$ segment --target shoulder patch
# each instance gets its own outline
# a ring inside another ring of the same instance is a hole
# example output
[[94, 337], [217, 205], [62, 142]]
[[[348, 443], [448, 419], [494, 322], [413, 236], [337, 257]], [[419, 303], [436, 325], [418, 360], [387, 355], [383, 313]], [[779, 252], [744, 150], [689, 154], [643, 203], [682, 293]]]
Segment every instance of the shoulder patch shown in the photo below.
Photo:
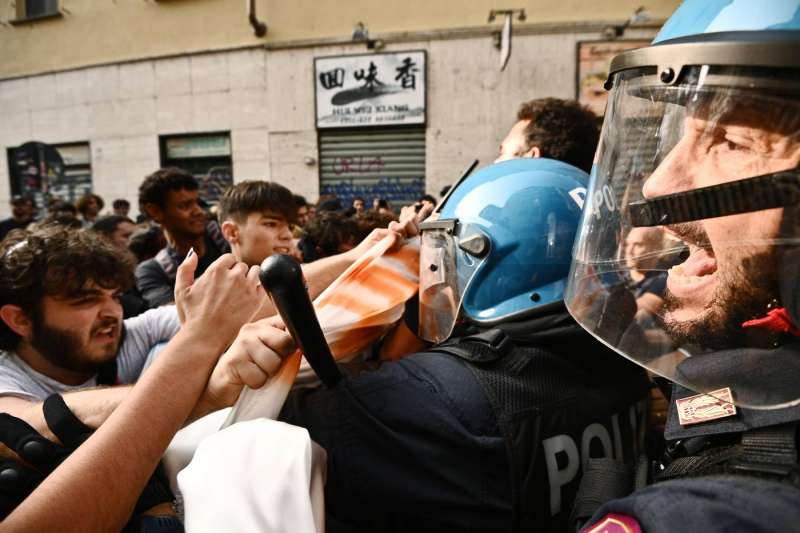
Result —
[[593, 525], [583, 530], [583, 533], [642, 533], [641, 527], [636, 519], [627, 515], [612, 513], [605, 516]]
[[730, 388], [726, 387], [706, 394], [699, 394], [689, 397], [676, 400], [676, 406], [678, 411], [679, 423], [683, 426], [695, 424], [732, 416], [736, 415], [736, 408], [732, 401], [732, 394]]

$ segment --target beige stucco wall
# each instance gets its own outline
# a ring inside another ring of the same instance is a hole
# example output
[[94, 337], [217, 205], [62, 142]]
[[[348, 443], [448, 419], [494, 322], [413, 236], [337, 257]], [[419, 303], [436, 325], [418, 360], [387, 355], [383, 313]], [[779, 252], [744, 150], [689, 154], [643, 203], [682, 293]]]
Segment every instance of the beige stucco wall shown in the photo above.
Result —
[[[20, 24], [0, 24], [0, 79], [117, 62], [261, 45], [276, 46], [308, 40], [349, 40], [356, 21], [365, 22], [371, 37], [394, 36], [409, 32], [439, 32], [458, 29], [500, 26], [500, 19], [491, 24], [486, 21], [490, 9], [507, 8], [525, 8], [528, 19], [519, 27], [550, 23], [627, 20], [637, 7], [645, 6], [654, 19], [665, 20], [678, 4], [678, 0], [518, 0], [510, 3], [504, 0], [256, 0], [258, 16], [268, 24], [269, 30], [265, 38], [256, 38], [247, 22], [245, 0], [61, 0], [62, 17]], [[0, 0], [0, 21], [5, 23], [15, 18], [14, 0]]]
[[[138, 187], [143, 177], [159, 167], [158, 135], [221, 131], [231, 131], [234, 179], [270, 178], [313, 200], [318, 196], [318, 166], [304, 164], [307, 157], [317, 158], [317, 132], [315, 128], [313, 64], [314, 57], [364, 52], [363, 43], [273, 50], [259, 48], [108, 65], [0, 81], [0, 217], [8, 216], [9, 180], [5, 149], [33, 139], [49, 143], [90, 142], [94, 191], [109, 201], [122, 196], [136, 205]], [[516, 35], [513, 39], [513, 53], [505, 72], [498, 69], [498, 54], [490, 35], [463, 38], [416, 40], [388, 44], [385, 51], [423, 49], [427, 51], [428, 87], [426, 142], [426, 187], [435, 195], [443, 185], [452, 182], [474, 157], [486, 164], [495, 158], [498, 144], [513, 123], [518, 103], [538, 96], [575, 97], [576, 49], [577, 41], [602, 39], [600, 31]], [[629, 30], [625, 38], [652, 38], [656, 28]]]

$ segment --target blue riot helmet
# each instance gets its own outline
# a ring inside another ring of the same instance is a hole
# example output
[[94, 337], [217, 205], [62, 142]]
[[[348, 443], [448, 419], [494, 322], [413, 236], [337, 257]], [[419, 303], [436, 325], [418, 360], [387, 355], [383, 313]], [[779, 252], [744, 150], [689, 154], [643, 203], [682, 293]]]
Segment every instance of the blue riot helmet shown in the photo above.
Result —
[[[609, 98], [565, 298], [568, 309], [584, 328], [625, 356], [652, 371], [693, 390], [750, 408], [776, 408], [800, 403], [800, 314], [797, 309], [800, 297], [800, 87], [800, 0], [688, 0], [679, 7], [649, 47], [628, 51], [612, 59], [607, 85]], [[636, 291], [642, 281], [667, 288], [650, 296], [648, 307]], [[645, 229], [657, 233], [650, 246], [638, 250], [630, 244]], [[623, 312], [635, 298], [636, 312]], [[710, 407], [725, 410], [727, 402]]]
[[573, 243], [585, 195], [588, 175], [581, 170], [563, 162], [543, 158], [535, 159], [526, 158], [510, 160], [488, 166], [470, 175], [456, 186], [427, 221], [421, 223], [420, 284], [420, 336], [432, 342], [441, 342], [449, 337], [459, 317], [475, 324], [488, 326], [501, 322], [516, 319], [550, 304], [563, 300]]

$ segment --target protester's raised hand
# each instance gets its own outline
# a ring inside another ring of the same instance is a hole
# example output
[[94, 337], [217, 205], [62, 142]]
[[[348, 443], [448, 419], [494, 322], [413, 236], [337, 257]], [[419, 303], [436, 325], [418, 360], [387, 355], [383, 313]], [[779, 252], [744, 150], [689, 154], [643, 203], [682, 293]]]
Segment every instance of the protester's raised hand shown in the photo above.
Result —
[[345, 253], [355, 260], [363, 255], [376, 244], [389, 235], [393, 234], [393, 232], [385, 228], [375, 228], [354, 248]]
[[200, 331], [211, 332], [222, 346], [227, 346], [236, 335], [240, 327], [251, 319], [259, 308], [266, 296], [258, 276], [259, 272], [258, 266], [248, 267], [245, 263], [239, 262], [230, 254], [225, 254], [214, 261], [200, 278], [194, 280], [194, 274], [197, 264], [196, 254], [190, 253], [178, 269], [175, 288], [175, 299], [179, 315], [184, 325], [191, 324]]
[[245, 385], [253, 389], [258, 389], [266, 383], [269, 377], [277, 372], [283, 358], [294, 352], [295, 344], [290, 334], [284, 330], [272, 326], [275, 322], [275, 318], [271, 317], [243, 325], [235, 340], [228, 350], [221, 356], [210, 377], [202, 402], [209, 411], [233, 405]]
[[424, 205], [420, 208], [417, 204], [403, 207], [398, 221], [391, 222], [388, 229], [395, 232], [405, 238], [412, 237], [419, 235], [419, 224], [432, 214], [433, 206], [429, 205]]

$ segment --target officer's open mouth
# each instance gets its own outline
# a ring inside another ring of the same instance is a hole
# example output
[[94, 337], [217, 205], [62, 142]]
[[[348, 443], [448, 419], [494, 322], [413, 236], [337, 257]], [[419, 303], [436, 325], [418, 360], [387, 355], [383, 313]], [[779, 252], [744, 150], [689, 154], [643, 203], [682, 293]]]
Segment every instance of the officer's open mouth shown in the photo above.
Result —
[[291, 253], [288, 247], [274, 247], [273, 249], [273, 253], [287, 254]]
[[669, 269], [669, 276], [679, 283], [686, 284], [696, 283], [702, 281], [702, 278], [715, 274], [717, 270], [717, 263], [712, 250], [692, 244], [688, 244], [689, 250], [689, 256], [683, 263], [676, 265]]

